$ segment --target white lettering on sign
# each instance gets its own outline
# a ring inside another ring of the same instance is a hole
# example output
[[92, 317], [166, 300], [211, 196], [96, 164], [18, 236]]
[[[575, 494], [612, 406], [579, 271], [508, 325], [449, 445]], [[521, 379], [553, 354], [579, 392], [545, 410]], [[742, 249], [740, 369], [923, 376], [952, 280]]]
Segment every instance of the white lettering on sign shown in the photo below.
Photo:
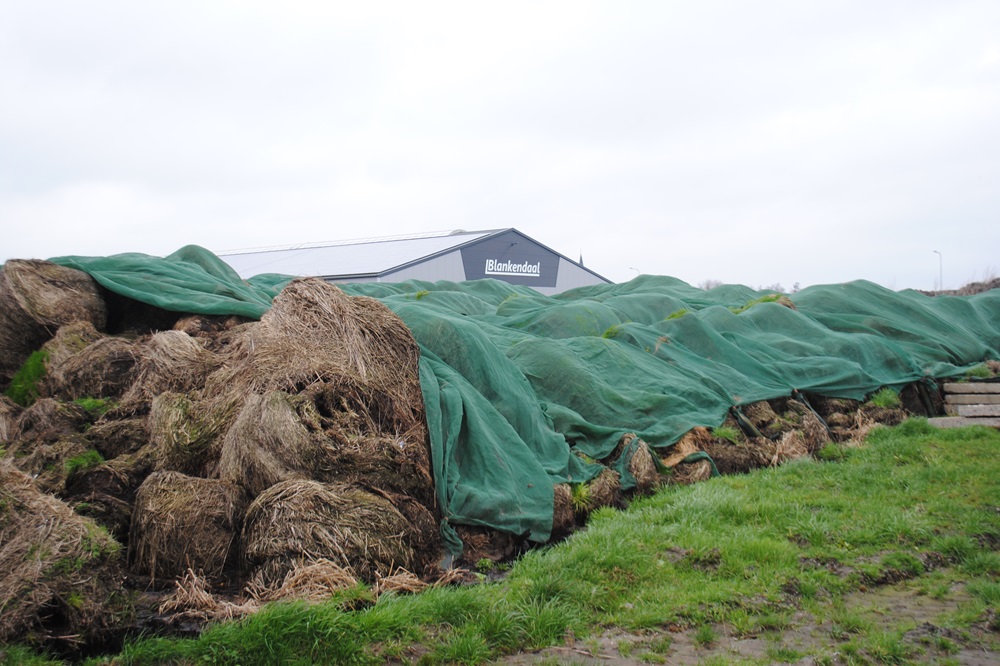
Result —
[[500, 261], [493, 259], [486, 260], [484, 273], [487, 275], [496, 275], [517, 276], [540, 277], [540, 263], [517, 263], [513, 261]]

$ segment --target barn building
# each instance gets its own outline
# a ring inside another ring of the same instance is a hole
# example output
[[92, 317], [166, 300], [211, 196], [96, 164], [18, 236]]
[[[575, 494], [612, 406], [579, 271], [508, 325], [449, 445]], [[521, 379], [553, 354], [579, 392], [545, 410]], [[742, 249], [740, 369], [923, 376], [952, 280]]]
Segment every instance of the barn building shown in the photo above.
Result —
[[543, 294], [550, 295], [576, 287], [607, 283], [607, 279], [534, 240], [513, 228], [479, 231], [455, 231], [348, 241], [297, 245], [288, 247], [220, 252], [219, 256], [243, 278], [265, 273], [321, 277], [331, 282], [399, 282], [413, 279], [431, 281], [460, 281], [490, 278], [531, 287]]

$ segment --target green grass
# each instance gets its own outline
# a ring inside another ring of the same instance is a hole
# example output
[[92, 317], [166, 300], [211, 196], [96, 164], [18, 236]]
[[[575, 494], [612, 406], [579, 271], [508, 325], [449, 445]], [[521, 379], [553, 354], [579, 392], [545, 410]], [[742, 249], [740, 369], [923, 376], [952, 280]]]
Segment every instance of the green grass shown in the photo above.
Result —
[[749, 301], [742, 306], [728, 308], [735, 314], [739, 314], [746, 311], [755, 306], [764, 303], [780, 302], [784, 298], [788, 299], [782, 294], [772, 293]]
[[870, 396], [868, 402], [876, 407], [885, 408], [900, 408], [902, 404], [899, 394], [891, 388], [885, 387], [876, 392]]
[[970, 368], [965, 372], [964, 377], [966, 380], [985, 379], [993, 378], [993, 373], [986, 364], [980, 364]]
[[98, 398], [86, 398], [78, 398], [72, 402], [86, 410], [95, 420], [116, 406], [116, 402], [110, 399]]
[[27, 407], [34, 403], [39, 397], [38, 383], [46, 376], [46, 365], [48, 358], [48, 352], [40, 350], [34, 352], [28, 357], [14, 376], [5, 392], [6, 396], [19, 405]]
[[92, 469], [105, 461], [102, 455], [97, 451], [91, 449], [77, 456], [67, 459], [63, 464], [68, 475], [72, 475]]
[[[514, 564], [505, 580], [473, 586], [433, 589], [418, 595], [388, 595], [354, 612], [338, 604], [277, 603], [240, 622], [212, 626], [195, 639], [149, 637], [128, 642], [118, 657], [118, 664], [177, 663], [382, 663], [391, 658], [429, 663], [483, 663], [509, 653], [564, 643], [568, 631], [583, 642], [607, 629], [640, 634], [670, 626], [685, 627], [696, 644], [709, 648], [723, 635], [769, 637], [772, 658], [790, 658], [809, 648], [782, 648], [781, 633], [795, 624], [795, 609], [805, 609], [838, 647], [817, 647], [811, 656], [825, 664], [836, 651], [844, 663], [904, 663], [917, 657], [919, 648], [904, 637], [909, 626], [850, 605], [852, 594], [897, 580], [947, 596], [949, 587], [962, 586], [971, 600], [946, 620], [956, 630], [987, 621], [1000, 603], [1000, 554], [982, 548], [981, 541], [1000, 539], [1000, 455], [1000, 432], [983, 428], [936, 430], [924, 420], [911, 420], [895, 428], [875, 428], [864, 446], [833, 462], [802, 459], [779, 467], [687, 486], [670, 486], [622, 511], [601, 508], [592, 514], [587, 528], [556, 546], [530, 551]], [[643, 645], [640, 639], [629, 648], [637, 658], [654, 664], [669, 656], [669, 644]]]

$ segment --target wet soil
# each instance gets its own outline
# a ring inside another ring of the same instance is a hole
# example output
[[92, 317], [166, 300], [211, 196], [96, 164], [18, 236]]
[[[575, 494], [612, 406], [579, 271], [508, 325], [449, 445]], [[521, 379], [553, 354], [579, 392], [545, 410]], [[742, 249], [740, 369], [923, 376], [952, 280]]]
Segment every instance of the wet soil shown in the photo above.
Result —
[[[672, 626], [639, 632], [610, 631], [587, 639], [568, 637], [565, 644], [535, 652], [511, 655], [497, 662], [508, 666], [536, 664], [567, 664], [617, 666], [638, 666], [644, 664], [700, 664], [708, 661], [730, 663], [742, 662], [816, 664], [875, 663], [883, 662], [886, 656], [855, 651], [865, 638], [841, 631], [828, 621], [801, 610], [793, 614], [787, 627], [754, 635], [736, 635], [729, 626], [719, 625], [712, 627], [715, 638], [710, 644], [700, 643], [695, 629]], [[1000, 665], [1000, 622], [983, 622], [964, 629], [949, 628], [948, 616], [972, 600], [959, 585], [940, 598], [922, 594], [911, 581], [852, 594], [845, 601], [845, 608], [856, 611], [873, 624], [875, 632], [904, 631], [902, 643], [908, 652], [905, 663], [943, 663], [988, 666]]]

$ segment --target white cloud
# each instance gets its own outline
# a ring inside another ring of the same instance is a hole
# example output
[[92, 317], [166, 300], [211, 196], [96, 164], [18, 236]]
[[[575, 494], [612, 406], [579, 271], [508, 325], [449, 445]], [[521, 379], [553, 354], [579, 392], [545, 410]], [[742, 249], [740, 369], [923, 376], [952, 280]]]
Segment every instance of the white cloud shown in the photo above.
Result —
[[1000, 163], [1000, 54], [992, 27], [1000, 23], [1000, 6], [992, 2], [664, 2], [513, 2], [497, 5], [461, 2], [183, 2], [158, 5], [107, 0], [85, 3], [43, 1], [0, 6], [0, 84], [10, 102], [0, 106], [0, 221], [6, 231], [0, 257], [105, 254], [132, 250], [164, 255], [189, 242], [222, 249], [456, 228], [515, 227], [618, 280], [634, 276], [631, 266], [696, 282], [711, 278], [752, 285], [833, 282], [865, 277], [897, 288], [933, 286], [938, 248], [955, 280], [997, 264]]

